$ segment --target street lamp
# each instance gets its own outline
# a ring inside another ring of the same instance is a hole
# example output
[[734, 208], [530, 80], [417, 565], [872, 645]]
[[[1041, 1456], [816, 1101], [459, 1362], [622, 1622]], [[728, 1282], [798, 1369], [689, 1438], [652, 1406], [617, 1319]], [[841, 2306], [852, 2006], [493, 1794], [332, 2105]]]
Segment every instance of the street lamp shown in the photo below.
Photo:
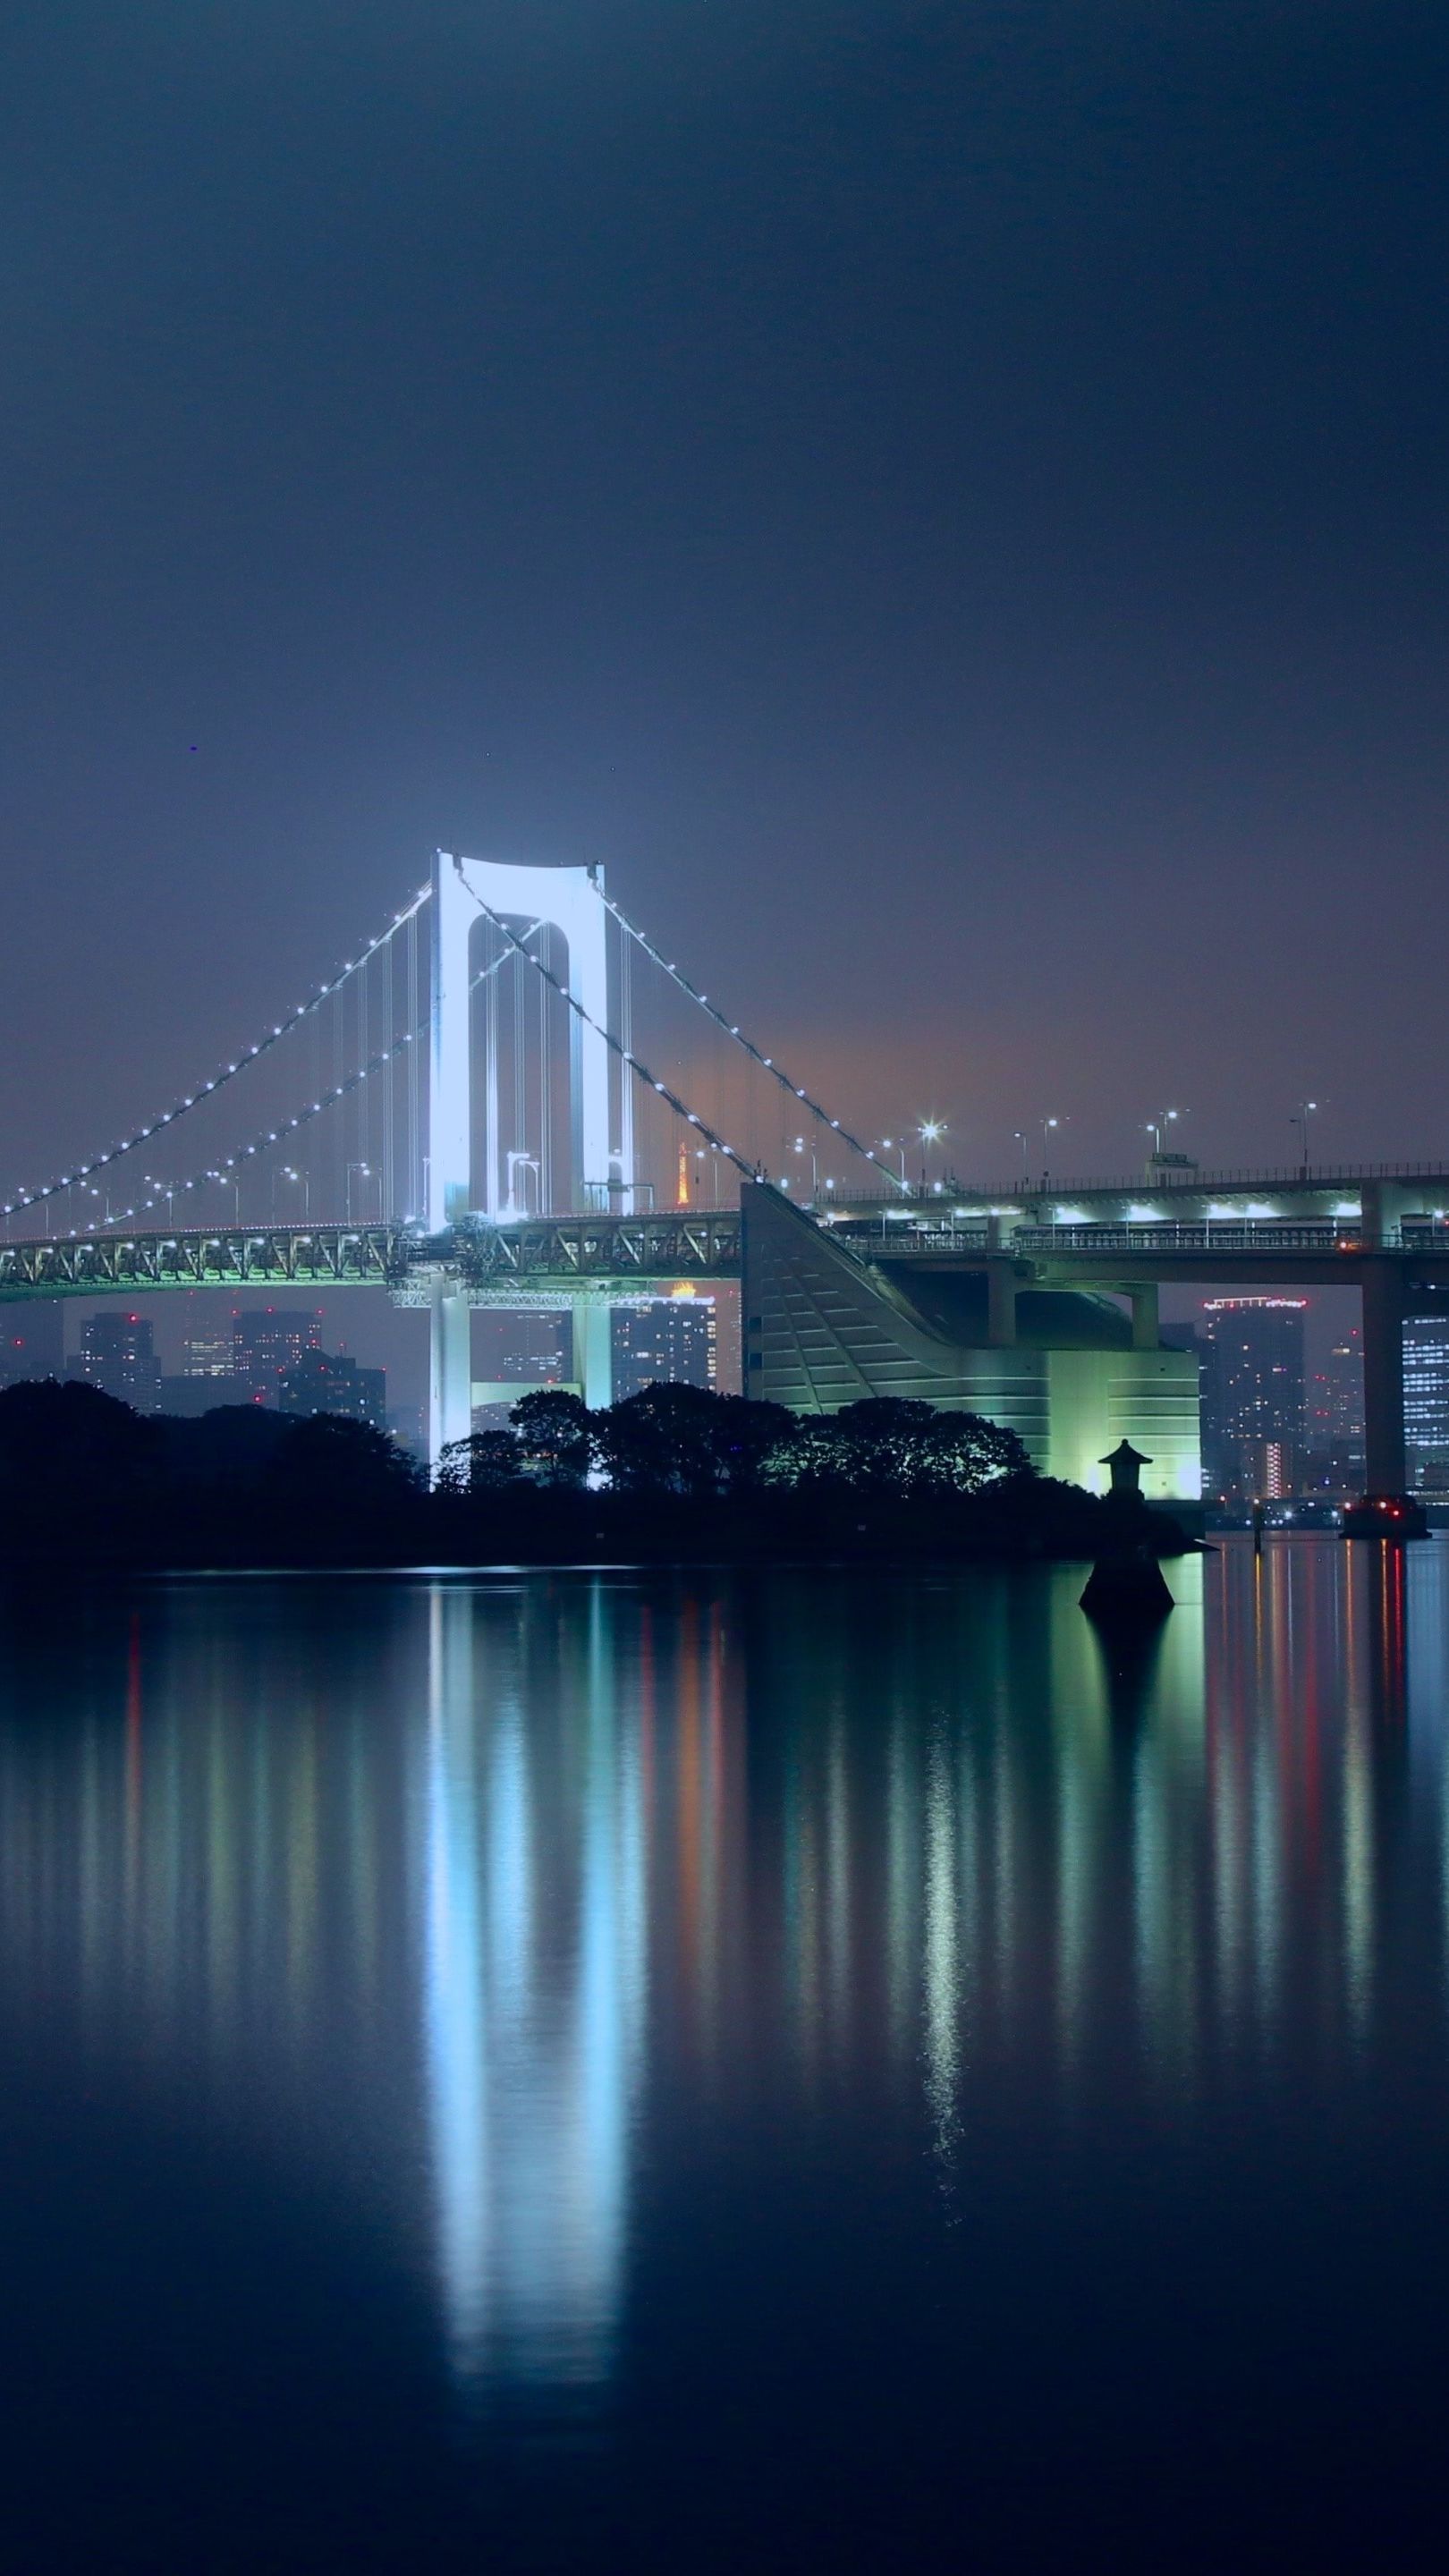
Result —
[[1058, 1116], [1043, 1116], [1040, 1121], [1043, 1138], [1042, 1161], [1042, 1184], [1045, 1189], [1049, 1174], [1050, 1133], [1058, 1129], [1063, 1122]]
[[922, 1186], [925, 1187], [927, 1179], [927, 1163], [926, 1158], [929, 1148], [935, 1144], [945, 1132], [945, 1122], [932, 1118], [928, 1118], [919, 1122], [917, 1131], [921, 1143], [923, 1156], [921, 1171]]
[[1184, 1114], [1175, 1109], [1166, 1109], [1159, 1112], [1145, 1123], [1146, 1131], [1152, 1135], [1154, 1140], [1154, 1158], [1160, 1158], [1164, 1151], [1164, 1140], [1168, 1126], [1177, 1121]]
[[1013, 1131], [1013, 1140], [1018, 1149], [1018, 1164], [1021, 1186], [1026, 1189], [1029, 1185], [1028, 1137], [1026, 1131]]
[[283, 1168], [274, 1176], [273, 1189], [274, 1209], [276, 1196], [276, 1184], [278, 1179], [284, 1179], [302, 1187], [304, 1194], [304, 1217], [310, 1224], [310, 1175], [288, 1166]]
[[1290, 1117], [1290, 1125], [1298, 1129], [1300, 1141], [1300, 1162], [1299, 1179], [1307, 1181], [1309, 1169], [1309, 1147], [1308, 1134], [1309, 1118], [1318, 1112], [1319, 1105], [1316, 1101], [1304, 1100]]
[[352, 1177], [354, 1173], [359, 1173], [366, 1177], [370, 1177], [370, 1164], [360, 1161], [354, 1161], [347, 1164], [346, 1183], [346, 1213], [348, 1222], [352, 1223]]
[[907, 1188], [906, 1169], [906, 1146], [904, 1140], [893, 1140], [887, 1137], [881, 1140], [882, 1151], [898, 1153], [899, 1159], [899, 1175], [902, 1188]]
[[808, 1149], [811, 1166], [811, 1187], [812, 1205], [818, 1194], [818, 1157], [816, 1141], [813, 1135], [807, 1150], [804, 1136], [798, 1136], [794, 1141], [794, 1152], [802, 1157]]

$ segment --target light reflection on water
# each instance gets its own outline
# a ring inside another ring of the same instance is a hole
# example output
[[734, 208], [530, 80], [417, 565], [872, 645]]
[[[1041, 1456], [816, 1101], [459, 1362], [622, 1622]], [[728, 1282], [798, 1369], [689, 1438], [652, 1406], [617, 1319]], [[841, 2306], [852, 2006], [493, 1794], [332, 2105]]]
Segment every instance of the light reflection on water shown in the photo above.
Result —
[[1389, 1553], [1332, 1544], [1229, 1541], [1158, 1637], [1105, 1647], [1076, 1608], [1079, 1573], [651, 1578], [164, 1586], [92, 1603], [64, 1637], [12, 1615], [0, 1741], [0, 2026], [13, 2064], [95, 2088], [133, 2119], [237, 2141], [261, 2171], [306, 2170], [365, 2211], [434, 2304], [447, 2370], [472, 2407], [497, 2390], [605, 2388], [624, 2367], [635, 2264], [659, 2208], [760, 2134], [778, 2158], [877, 2155], [947, 2238], [962, 2222], [980, 2139], [1075, 2117], [1251, 2100], [1265, 2082], [1323, 2101], [1400, 2050], [1443, 2049], [1449, 1913], [1449, 1545]]

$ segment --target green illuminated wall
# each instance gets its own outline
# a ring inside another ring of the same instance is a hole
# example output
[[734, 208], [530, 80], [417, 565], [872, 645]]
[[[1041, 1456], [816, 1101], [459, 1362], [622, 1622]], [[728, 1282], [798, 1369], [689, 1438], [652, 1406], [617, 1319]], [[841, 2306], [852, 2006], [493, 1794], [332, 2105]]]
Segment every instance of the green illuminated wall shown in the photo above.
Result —
[[806, 1412], [831, 1412], [870, 1394], [922, 1397], [947, 1409], [977, 1411], [1017, 1432], [1038, 1470], [1099, 1491], [1106, 1488], [1103, 1456], [1125, 1436], [1151, 1460], [1142, 1485], [1152, 1500], [1193, 1500], [1201, 1493], [1196, 1355], [1172, 1350], [1079, 1346], [1110, 1327], [1093, 1299], [1064, 1297], [1054, 1302], [1074, 1346], [973, 1346], [935, 1332], [891, 1280], [847, 1252], [770, 1190], [744, 1192], [743, 1332], [746, 1393]]

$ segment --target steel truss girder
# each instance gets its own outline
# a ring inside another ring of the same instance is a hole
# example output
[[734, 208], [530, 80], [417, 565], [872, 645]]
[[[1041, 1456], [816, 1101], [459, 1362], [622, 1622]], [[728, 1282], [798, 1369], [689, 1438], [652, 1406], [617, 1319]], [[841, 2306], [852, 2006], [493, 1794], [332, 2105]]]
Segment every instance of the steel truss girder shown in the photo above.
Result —
[[0, 1300], [40, 1296], [153, 1293], [161, 1290], [280, 1285], [386, 1285], [405, 1268], [404, 1237], [393, 1226], [186, 1229], [0, 1243]]
[[739, 1212], [678, 1211], [654, 1217], [565, 1216], [500, 1227], [474, 1221], [429, 1237], [395, 1225], [182, 1229], [0, 1243], [0, 1301], [39, 1296], [142, 1294], [160, 1290], [288, 1285], [301, 1287], [385, 1286], [400, 1304], [426, 1303], [434, 1277], [471, 1303], [539, 1303], [596, 1292], [601, 1297], [627, 1296], [656, 1280], [737, 1278], [740, 1266]]
[[568, 1284], [593, 1280], [623, 1283], [654, 1278], [737, 1276], [740, 1262], [740, 1220], [737, 1212], [675, 1212], [654, 1217], [548, 1217], [502, 1227], [471, 1225], [455, 1230], [450, 1264], [461, 1281], [479, 1287], [546, 1277]]

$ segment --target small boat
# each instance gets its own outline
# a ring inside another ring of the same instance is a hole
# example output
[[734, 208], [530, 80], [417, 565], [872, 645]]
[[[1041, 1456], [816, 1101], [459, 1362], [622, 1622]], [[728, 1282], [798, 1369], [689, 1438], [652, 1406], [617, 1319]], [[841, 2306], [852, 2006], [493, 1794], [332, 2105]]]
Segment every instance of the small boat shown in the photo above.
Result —
[[1430, 1527], [1424, 1507], [1413, 1497], [1402, 1495], [1368, 1495], [1346, 1506], [1343, 1515], [1343, 1535], [1347, 1538], [1367, 1538], [1399, 1542], [1426, 1537], [1430, 1534]]

